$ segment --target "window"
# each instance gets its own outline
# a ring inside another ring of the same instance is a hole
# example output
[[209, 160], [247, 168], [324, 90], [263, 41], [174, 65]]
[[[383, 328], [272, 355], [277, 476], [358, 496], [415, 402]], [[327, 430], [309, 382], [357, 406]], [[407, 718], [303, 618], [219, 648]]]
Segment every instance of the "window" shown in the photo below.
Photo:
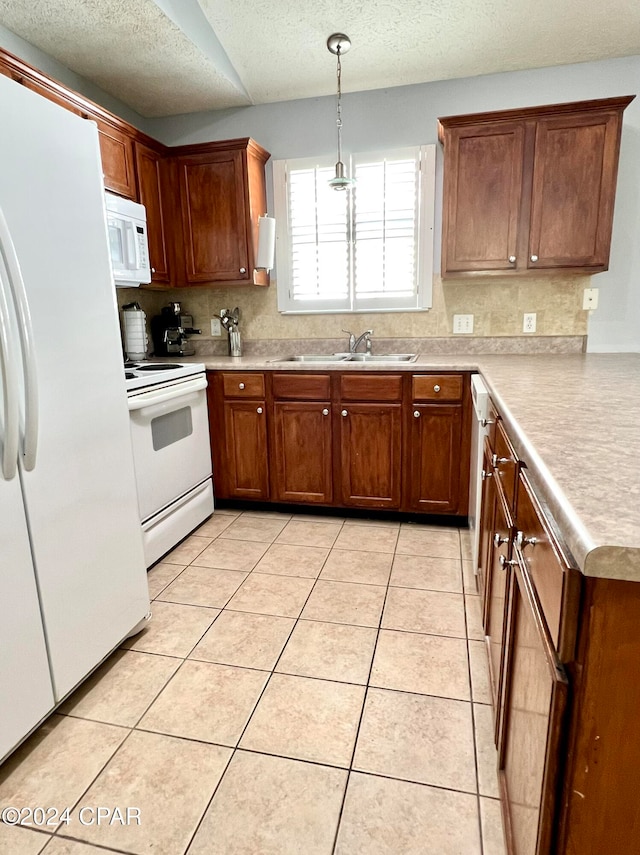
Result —
[[435, 170], [435, 145], [374, 154], [356, 154], [351, 156], [348, 172], [356, 178], [355, 188], [349, 192], [336, 192], [327, 184], [335, 172], [332, 158], [275, 161], [273, 165], [277, 248], [278, 309], [282, 312], [335, 312], [420, 309], [430, 307], [433, 263], [433, 225]]

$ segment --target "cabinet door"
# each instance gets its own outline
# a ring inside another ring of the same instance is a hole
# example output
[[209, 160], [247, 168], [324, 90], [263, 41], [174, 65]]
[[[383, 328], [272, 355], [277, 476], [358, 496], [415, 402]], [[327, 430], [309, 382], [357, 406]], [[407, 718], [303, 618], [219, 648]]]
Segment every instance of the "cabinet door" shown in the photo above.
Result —
[[457, 272], [513, 269], [516, 264], [516, 249], [521, 197], [525, 128], [522, 122], [504, 123], [498, 124], [476, 124], [451, 129], [446, 133], [445, 150], [443, 249], [442, 274], [453, 274]]
[[275, 469], [274, 478], [274, 497], [276, 501], [330, 504], [332, 500], [332, 444], [331, 407], [328, 402], [275, 402], [273, 420]]
[[166, 283], [170, 282], [167, 246], [163, 208], [163, 198], [161, 178], [161, 156], [152, 149], [139, 143], [135, 143], [135, 151], [139, 199], [146, 209], [150, 262], [152, 270], [152, 281]]
[[264, 401], [224, 400], [225, 457], [223, 463], [225, 468], [224, 479], [226, 486], [225, 495], [229, 497], [262, 500], [269, 498], [268, 475], [268, 460], [266, 414], [266, 406]]
[[503, 794], [503, 804], [508, 816], [511, 840], [510, 855], [547, 855], [551, 850], [559, 772], [560, 743], [568, 686], [566, 677], [558, 662], [531, 583], [520, 556], [514, 570], [509, 607], [509, 645], [505, 665], [505, 698], [504, 727], [500, 750], [499, 772]]
[[490, 681], [491, 685], [496, 733], [498, 734], [501, 721], [501, 683], [506, 625], [506, 615], [507, 599], [511, 581], [511, 569], [510, 560], [512, 528], [506, 509], [498, 491], [496, 491], [492, 533], [489, 549], [488, 573], [486, 582], [487, 588], [487, 598], [485, 614], [485, 629], [488, 651]]
[[606, 112], [591, 114], [577, 114], [540, 120], [537, 125], [534, 160], [529, 255], [528, 266], [532, 268], [585, 267], [603, 270], [608, 266], [621, 117], [620, 113]]
[[95, 120], [98, 126], [100, 147], [105, 189], [109, 190], [132, 199], [137, 200], [135, 178], [134, 155], [133, 139], [125, 133], [106, 123], [99, 120]]
[[179, 158], [179, 174], [186, 277], [187, 283], [238, 281], [250, 281], [247, 228], [248, 218], [245, 201], [243, 155], [241, 151], [228, 151]]
[[457, 513], [460, 491], [460, 463], [462, 420], [462, 405], [437, 405], [413, 404], [410, 439], [410, 506], [412, 510], [435, 513]]
[[385, 404], [344, 403], [341, 407], [339, 418], [340, 430], [341, 491], [343, 504], [367, 508], [399, 508], [401, 497], [401, 404]]

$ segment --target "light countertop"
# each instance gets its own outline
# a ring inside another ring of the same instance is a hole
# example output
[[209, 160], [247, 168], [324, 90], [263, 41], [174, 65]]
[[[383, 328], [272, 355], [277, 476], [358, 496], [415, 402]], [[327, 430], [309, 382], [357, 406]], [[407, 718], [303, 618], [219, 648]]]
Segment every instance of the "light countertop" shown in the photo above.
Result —
[[278, 354], [268, 357], [192, 357], [190, 361], [204, 362], [212, 370], [303, 370], [377, 371], [480, 370], [500, 411], [519, 457], [526, 462], [530, 478], [542, 503], [548, 507], [576, 563], [585, 575], [640, 581], [640, 354], [573, 354], [507, 355], [421, 354], [416, 362], [399, 366], [274, 362]]

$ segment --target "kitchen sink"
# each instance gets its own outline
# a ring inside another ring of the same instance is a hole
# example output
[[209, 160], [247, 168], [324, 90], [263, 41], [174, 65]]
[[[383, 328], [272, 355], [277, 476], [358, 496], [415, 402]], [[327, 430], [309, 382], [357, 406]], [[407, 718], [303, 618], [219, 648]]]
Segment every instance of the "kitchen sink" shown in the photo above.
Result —
[[272, 361], [273, 362], [336, 363], [343, 363], [356, 362], [382, 364], [392, 364], [413, 363], [417, 358], [417, 354], [406, 353], [402, 354], [379, 354], [357, 353], [336, 353], [332, 354], [299, 355], [295, 356], [283, 357]]

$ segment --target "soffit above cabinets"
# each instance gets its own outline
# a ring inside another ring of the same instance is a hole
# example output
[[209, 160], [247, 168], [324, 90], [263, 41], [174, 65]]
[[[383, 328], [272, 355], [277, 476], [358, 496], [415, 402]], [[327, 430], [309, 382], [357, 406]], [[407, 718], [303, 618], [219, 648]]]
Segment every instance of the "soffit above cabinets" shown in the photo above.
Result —
[[251, 0], [77, 0], [0, 0], [0, 24], [148, 117], [162, 116], [327, 95], [335, 91], [335, 62], [326, 49], [326, 38], [334, 31], [348, 32], [353, 46], [343, 66], [344, 91], [358, 91], [616, 57], [640, 53], [640, 4], [629, 4], [628, 0], [582, 0], [581, 4], [542, 0], [532, 5], [528, 0], [435, 0], [429, 4], [421, 0], [312, 0], [276, 0], [260, 5]]

